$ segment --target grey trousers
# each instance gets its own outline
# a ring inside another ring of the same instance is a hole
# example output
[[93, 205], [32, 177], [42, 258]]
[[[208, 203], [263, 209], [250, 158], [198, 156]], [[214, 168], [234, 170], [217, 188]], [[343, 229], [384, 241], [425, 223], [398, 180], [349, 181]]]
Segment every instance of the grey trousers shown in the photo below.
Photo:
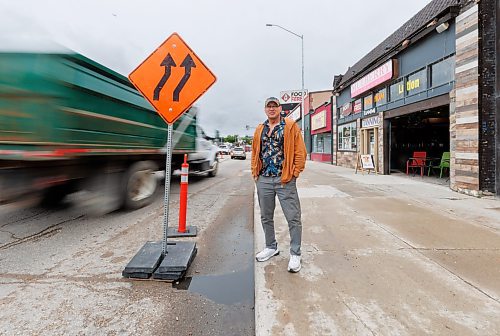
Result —
[[283, 185], [281, 183], [281, 177], [271, 177], [259, 176], [256, 183], [259, 203], [261, 214], [261, 221], [265, 235], [266, 245], [267, 248], [277, 249], [277, 244], [275, 236], [274, 220], [275, 200], [277, 195], [281, 205], [283, 212], [288, 223], [290, 238], [290, 254], [297, 255], [301, 255], [301, 238], [302, 234], [301, 213], [300, 203], [296, 186], [296, 179], [294, 178], [289, 182]]

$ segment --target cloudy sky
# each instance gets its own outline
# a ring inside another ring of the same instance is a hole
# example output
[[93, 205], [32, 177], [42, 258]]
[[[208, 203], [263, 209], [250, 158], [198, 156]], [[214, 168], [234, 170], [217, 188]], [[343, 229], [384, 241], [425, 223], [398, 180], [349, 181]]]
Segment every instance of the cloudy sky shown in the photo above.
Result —
[[200, 120], [207, 133], [214, 135], [216, 129], [220, 130], [221, 135], [236, 134], [244, 135], [253, 133], [245, 129], [246, 125], [254, 126], [264, 119], [263, 102], [267, 96], [278, 96], [281, 91], [301, 88], [301, 42], [299, 38], [276, 27], [266, 27], [266, 23], [277, 24], [304, 36], [305, 62], [305, 87], [310, 91], [331, 89], [334, 74], [342, 73], [431, 1], [427, 0], [402, 1], [398, 0], [311, 0], [307, 1], [289, 0], [258, 0], [248, 1], [226, 0], [135, 0], [0, 0], [0, 46], [5, 48], [11, 43], [19, 46], [39, 44], [48, 39], [91, 58], [126, 76], [174, 31], [180, 35], [218, 78], [216, 84], [195, 103], [200, 107]]

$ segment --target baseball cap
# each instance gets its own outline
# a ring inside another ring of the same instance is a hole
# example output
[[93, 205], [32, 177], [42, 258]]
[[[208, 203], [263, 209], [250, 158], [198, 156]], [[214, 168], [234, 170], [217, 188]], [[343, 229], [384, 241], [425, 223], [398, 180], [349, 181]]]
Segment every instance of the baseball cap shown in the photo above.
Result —
[[265, 102], [265, 104], [266, 108], [268, 104], [272, 102], [276, 103], [279, 107], [280, 105], [280, 103], [278, 98], [274, 97], [270, 97], [268, 98], [267, 98]]

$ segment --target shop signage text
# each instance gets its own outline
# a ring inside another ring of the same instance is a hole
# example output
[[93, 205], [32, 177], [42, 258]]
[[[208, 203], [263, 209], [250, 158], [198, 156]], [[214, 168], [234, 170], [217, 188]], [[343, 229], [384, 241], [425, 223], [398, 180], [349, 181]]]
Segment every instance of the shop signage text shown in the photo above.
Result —
[[301, 103], [302, 101], [302, 97], [307, 95], [307, 90], [302, 91], [300, 90], [290, 90], [288, 91], [282, 91], [281, 90], [279, 99], [281, 104], [297, 103]]
[[366, 91], [379, 85], [393, 78], [395, 74], [393, 70], [393, 60], [391, 59], [365, 76], [359, 80], [351, 84], [351, 98], [355, 97]]
[[412, 94], [420, 92], [425, 90], [427, 86], [427, 71], [424, 69], [406, 77], [406, 90], [408, 94]]
[[364, 109], [365, 111], [371, 109], [372, 109], [373, 105], [373, 95], [371, 94], [365, 97], [364, 98]]
[[349, 115], [353, 112], [352, 103], [350, 102], [345, 104], [341, 107], [341, 117], [344, 117]]
[[363, 128], [377, 126], [379, 125], [379, 116], [372, 116], [374, 117], [367, 118], [362, 120], [362, 126]]
[[364, 116], [375, 114], [377, 113], [376, 108], [370, 108], [372, 109], [365, 110], [363, 113]]
[[287, 115], [287, 117], [295, 121], [299, 120], [301, 117], [301, 111], [300, 106], [297, 106], [292, 112]]
[[385, 97], [385, 93], [384, 91], [380, 92], [380, 91], [375, 94], [375, 103], [379, 103], [383, 101], [384, 101]]
[[354, 114], [358, 113], [362, 111], [362, 106], [361, 99], [359, 99], [354, 102], [353, 112]]
[[399, 82], [392, 84], [389, 89], [390, 89], [390, 93], [391, 101], [395, 101], [400, 99], [404, 97], [405, 85], [404, 87], [403, 81], [399, 81]]
[[374, 167], [373, 156], [370, 154], [365, 154], [360, 156], [363, 169], [374, 169]]
[[398, 83], [398, 94], [403, 94], [404, 92], [404, 86], [401, 82], [399, 85]]
[[315, 130], [326, 127], [326, 111], [324, 110], [320, 112], [311, 117], [311, 130]]
[[420, 79], [417, 79], [409, 81], [406, 84], [407, 87], [407, 91], [409, 91], [420, 88]]

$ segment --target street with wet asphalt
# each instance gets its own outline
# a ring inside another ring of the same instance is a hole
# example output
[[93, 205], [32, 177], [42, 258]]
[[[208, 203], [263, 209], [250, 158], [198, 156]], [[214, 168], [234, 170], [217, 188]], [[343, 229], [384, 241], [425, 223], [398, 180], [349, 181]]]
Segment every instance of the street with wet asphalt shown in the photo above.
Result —
[[[97, 218], [88, 216], [71, 203], [71, 198], [59, 208], [32, 207], [23, 209], [2, 209], [0, 215], [0, 335], [186, 335], [254, 335], [253, 228], [253, 183], [249, 173], [249, 160], [241, 161], [224, 159], [215, 178], [190, 177], [187, 222], [198, 227], [198, 237], [181, 239], [198, 243], [198, 253], [183, 281], [176, 283], [145, 280], [134, 280], [123, 278], [120, 272], [146, 241], [161, 241], [163, 230], [163, 195], [160, 189], [153, 204], [133, 212], [119, 211]], [[177, 226], [180, 181], [178, 177], [172, 180], [170, 203], [170, 226]]]

